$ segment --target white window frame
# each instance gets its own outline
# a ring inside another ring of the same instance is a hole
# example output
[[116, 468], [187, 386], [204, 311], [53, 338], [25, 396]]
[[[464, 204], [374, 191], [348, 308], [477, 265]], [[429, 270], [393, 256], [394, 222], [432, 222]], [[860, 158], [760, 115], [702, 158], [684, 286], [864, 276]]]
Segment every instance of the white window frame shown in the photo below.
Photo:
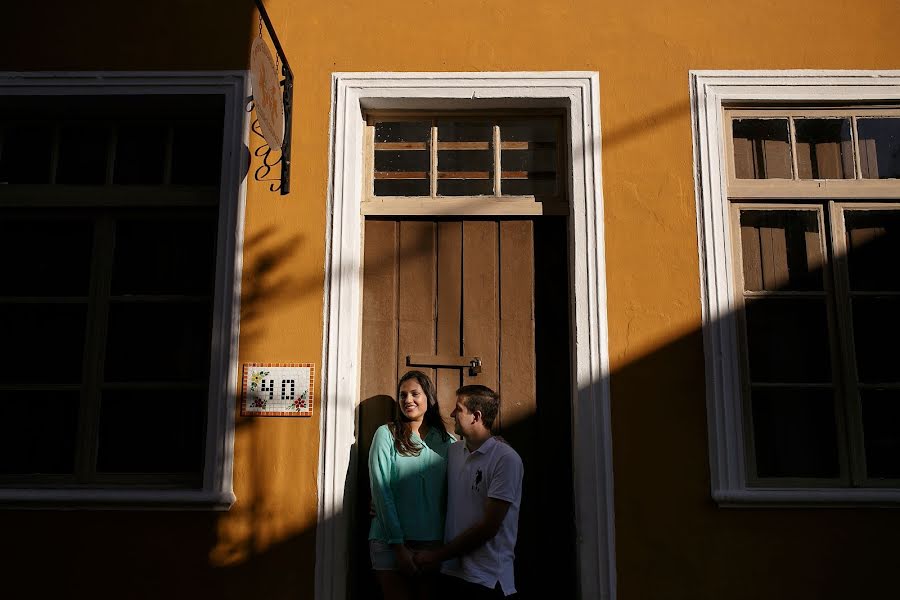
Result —
[[568, 162], [572, 171], [566, 176], [569, 222], [570, 299], [572, 310], [572, 441], [578, 586], [580, 599], [615, 599], [613, 491], [609, 396], [609, 373], [600, 146], [599, 75], [591, 72], [531, 72], [527, 73], [337, 73], [333, 75], [324, 318], [321, 427], [315, 597], [319, 600], [338, 600], [346, 597], [354, 476], [358, 458], [351, 455], [356, 435], [355, 408], [359, 401], [361, 339], [362, 223], [361, 203], [365, 196], [365, 113], [370, 110], [447, 110], [462, 109], [563, 108], [566, 114]]
[[237, 388], [240, 287], [242, 263], [243, 228], [246, 182], [242, 175], [246, 166], [242, 150], [248, 143], [246, 100], [249, 94], [248, 79], [244, 71], [187, 71], [183, 72], [0, 72], [0, 96], [44, 95], [49, 96], [104, 95], [113, 96], [179, 94], [223, 96], [224, 102], [224, 123], [219, 206], [218, 237], [209, 383], [209, 396], [202, 487], [198, 489], [58, 488], [0, 488], [0, 508], [59, 508], [228, 510], [235, 500], [232, 485], [234, 410]]
[[[690, 78], [702, 315], [705, 356], [707, 410], [712, 498], [721, 506], [771, 505], [780, 506], [813, 505], [888, 505], [900, 503], [900, 488], [762, 488], [749, 486], [746, 472], [739, 341], [736, 313], [734, 251], [731, 244], [729, 205], [726, 189], [728, 178], [725, 142], [728, 133], [722, 107], [729, 103], [751, 106], [755, 103], [781, 102], [813, 105], [824, 102], [887, 102], [900, 104], [900, 71], [691, 71]], [[817, 184], [827, 188], [828, 181]]]

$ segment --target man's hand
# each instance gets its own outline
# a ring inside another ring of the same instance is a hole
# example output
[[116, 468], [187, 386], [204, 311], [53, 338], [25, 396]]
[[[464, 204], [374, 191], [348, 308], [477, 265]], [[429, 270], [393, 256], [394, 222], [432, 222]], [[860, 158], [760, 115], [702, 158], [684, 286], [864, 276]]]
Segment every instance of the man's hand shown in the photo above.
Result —
[[415, 552], [413, 555], [413, 560], [418, 568], [423, 571], [433, 571], [438, 569], [442, 561], [441, 560], [438, 552], [434, 550], [421, 550]]
[[417, 573], [418, 569], [414, 561], [412, 552], [403, 544], [396, 544], [394, 547], [395, 556], [399, 570], [405, 574], [409, 575], [413, 575]]

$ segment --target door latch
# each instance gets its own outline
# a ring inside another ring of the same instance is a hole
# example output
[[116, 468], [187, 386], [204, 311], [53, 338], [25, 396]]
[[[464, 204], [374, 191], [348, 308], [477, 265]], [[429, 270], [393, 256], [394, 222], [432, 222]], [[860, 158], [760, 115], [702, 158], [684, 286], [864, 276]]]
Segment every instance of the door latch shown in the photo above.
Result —
[[467, 368], [470, 376], [476, 376], [482, 372], [482, 362], [480, 358], [476, 356], [472, 357], [447, 355], [407, 355], [406, 360], [407, 366], [418, 366], [436, 368]]

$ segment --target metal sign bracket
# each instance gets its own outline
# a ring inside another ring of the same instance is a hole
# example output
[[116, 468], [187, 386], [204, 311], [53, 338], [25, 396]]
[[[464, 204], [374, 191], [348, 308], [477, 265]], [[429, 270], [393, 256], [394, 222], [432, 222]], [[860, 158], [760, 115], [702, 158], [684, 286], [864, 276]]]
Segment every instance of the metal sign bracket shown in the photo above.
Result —
[[279, 40], [269, 17], [261, 0], [254, 0], [261, 18], [272, 41], [280, 61], [282, 74], [284, 78], [281, 82], [283, 89], [284, 125], [284, 137], [280, 157], [281, 169], [280, 183], [276, 189], [275, 185], [270, 186], [271, 191], [279, 191], [282, 196], [290, 192], [290, 179], [291, 153], [293, 98], [293, 74]]

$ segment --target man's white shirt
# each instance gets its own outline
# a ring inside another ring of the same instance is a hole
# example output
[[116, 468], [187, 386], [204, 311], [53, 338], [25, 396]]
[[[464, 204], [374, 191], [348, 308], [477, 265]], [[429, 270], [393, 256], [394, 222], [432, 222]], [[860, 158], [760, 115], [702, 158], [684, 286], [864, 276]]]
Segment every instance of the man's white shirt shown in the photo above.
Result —
[[510, 506], [496, 536], [477, 549], [459, 558], [443, 563], [442, 572], [494, 589], [498, 580], [505, 595], [515, 594], [514, 573], [514, 557], [524, 469], [521, 459], [512, 447], [491, 437], [473, 452], [469, 452], [464, 441], [451, 445], [448, 454], [448, 501], [445, 531], [445, 542], [451, 540], [483, 518], [487, 499], [492, 498], [507, 502]]

